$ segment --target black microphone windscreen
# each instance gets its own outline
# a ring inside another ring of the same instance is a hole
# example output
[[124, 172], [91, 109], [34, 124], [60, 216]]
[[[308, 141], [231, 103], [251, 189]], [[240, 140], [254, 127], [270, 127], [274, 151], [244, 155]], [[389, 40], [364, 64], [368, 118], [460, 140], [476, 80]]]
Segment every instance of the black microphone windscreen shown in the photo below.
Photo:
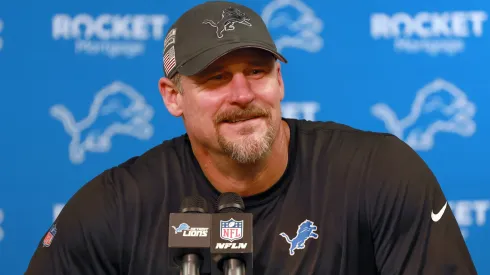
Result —
[[185, 197], [182, 202], [181, 204], [180, 211], [182, 213], [208, 213], [208, 208], [207, 201], [202, 197], [198, 195], [194, 195], [194, 196]]
[[233, 212], [238, 213], [244, 212], [242, 211], [245, 210], [245, 206], [242, 197], [237, 194], [232, 192], [228, 192], [226, 193], [222, 193], [219, 197], [217, 201], [217, 205], [216, 208], [218, 212], [223, 213], [229, 213]]

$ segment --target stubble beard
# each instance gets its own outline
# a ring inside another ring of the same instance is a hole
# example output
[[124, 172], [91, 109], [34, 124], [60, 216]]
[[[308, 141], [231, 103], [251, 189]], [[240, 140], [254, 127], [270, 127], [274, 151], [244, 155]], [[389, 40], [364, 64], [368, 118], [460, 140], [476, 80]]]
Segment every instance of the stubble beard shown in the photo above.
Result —
[[237, 139], [232, 140], [228, 140], [218, 132], [218, 142], [223, 152], [229, 156], [233, 160], [241, 164], [252, 164], [262, 159], [270, 153], [277, 131], [276, 127], [272, 125], [270, 118], [267, 118], [267, 129], [265, 133], [260, 136], [252, 132], [252, 129], [244, 129], [244, 132], [250, 132], [247, 134], [243, 133], [244, 135]]

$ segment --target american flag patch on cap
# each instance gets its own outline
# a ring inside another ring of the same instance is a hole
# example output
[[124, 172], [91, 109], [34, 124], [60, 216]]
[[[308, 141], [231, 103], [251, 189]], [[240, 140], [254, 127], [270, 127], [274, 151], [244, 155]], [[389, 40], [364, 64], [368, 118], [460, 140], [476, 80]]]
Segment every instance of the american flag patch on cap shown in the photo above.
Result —
[[165, 73], [167, 74], [174, 68], [176, 64], [175, 55], [175, 49], [173, 45], [164, 55], [164, 65]]

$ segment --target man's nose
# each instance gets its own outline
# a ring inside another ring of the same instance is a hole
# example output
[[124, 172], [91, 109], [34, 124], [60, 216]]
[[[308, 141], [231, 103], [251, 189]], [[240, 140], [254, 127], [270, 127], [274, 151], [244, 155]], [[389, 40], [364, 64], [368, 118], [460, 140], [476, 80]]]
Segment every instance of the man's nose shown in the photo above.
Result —
[[249, 80], [241, 73], [233, 74], [233, 78], [230, 84], [231, 91], [230, 92], [230, 103], [244, 106], [251, 102], [255, 99], [255, 95], [251, 87]]

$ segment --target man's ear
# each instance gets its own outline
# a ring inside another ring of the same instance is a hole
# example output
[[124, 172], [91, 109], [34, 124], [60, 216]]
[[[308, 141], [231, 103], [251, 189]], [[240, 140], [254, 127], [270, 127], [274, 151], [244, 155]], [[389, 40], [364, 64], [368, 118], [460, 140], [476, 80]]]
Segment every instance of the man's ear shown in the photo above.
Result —
[[181, 95], [177, 90], [174, 83], [169, 79], [165, 77], [161, 77], [159, 81], [159, 90], [165, 105], [169, 112], [174, 116], [178, 117], [182, 115], [183, 111], [181, 104], [182, 104]]
[[285, 89], [283, 80], [282, 75], [281, 69], [281, 65], [279, 61], [277, 61], [276, 64], [276, 68], [277, 78], [278, 84], [280, 88], [281, 98], [280, 96], [281, 102], [284, 98], [285, 94]]

